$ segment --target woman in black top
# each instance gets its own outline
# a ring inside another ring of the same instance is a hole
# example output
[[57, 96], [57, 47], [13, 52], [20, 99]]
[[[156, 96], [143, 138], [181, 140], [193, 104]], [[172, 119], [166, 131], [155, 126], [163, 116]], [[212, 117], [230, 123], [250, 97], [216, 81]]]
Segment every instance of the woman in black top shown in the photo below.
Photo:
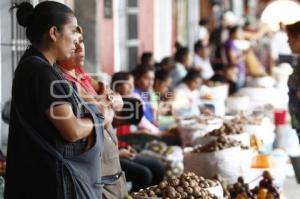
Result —
[[[24, 123], [24, 122], [34, 129], [36, 134], [43, 140], [57, 151], [63, 158], [72, 159], [88, 151], [96, 141], [85, 138], [95, 131], [92, 118], [88, 117], [76, 118], [77, 105], [73, 94], [66, 87], [54, 67], [54, 62], [70, 57], [75, 50], [75, 46], [78, 39], [77, 30], [77, 21], [72, 10], [63, 4], [55, 2], [47, 1], [38, 4], [35, 8], [29, 3], [25, 2], [13, 7], [17, 9], [17, 17], [19, 24], [26, 28], [26, 35], [32, 45], [26, 51], [21, 59], [15, 72], [12, 91], [12, 105], [8, 143], [7, 166], [5, 194], [5, 198], [10, 199], [26, 198], [33, 199], [78, 198], [78, 194], [74, 183], [74, 178], [63, 162], [58, 160], [55, 156], [49, 154], [43, 145], [40, 144], [30, 136], [30, 129]], [[78, 164], [86, 164], [87, 168], [95, 168], [100, 165], [87, 165], [92, 161], [86, 161]], [[94, 161], [100, 162], [100, 154], [96, 154]], [[96, 194], [97, 198], [101, 198], [101, 194]], [[73, 167], [76, 171], [76, 165]]]

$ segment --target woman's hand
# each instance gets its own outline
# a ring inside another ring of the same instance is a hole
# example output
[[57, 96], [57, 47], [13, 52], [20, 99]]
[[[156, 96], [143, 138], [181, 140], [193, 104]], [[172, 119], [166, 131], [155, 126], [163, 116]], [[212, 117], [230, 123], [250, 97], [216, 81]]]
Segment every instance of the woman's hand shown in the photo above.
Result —
[[122, 158], [130, 159], [134, 159], [136, 157], [136, 153], [131, 151], [127, 149], [120, 149], [119, 152], [119, 156]]
[[118, 93], [114, 92], [109, 88], [107, 87], [103, 93], [103, 94], [98, 96], [97, 99], [102, 102], [103, 102], [104, 105], [109, 107], [113, 109], [115, 111], [121, 111], [123, 107], [123, 102], [122, 98]]

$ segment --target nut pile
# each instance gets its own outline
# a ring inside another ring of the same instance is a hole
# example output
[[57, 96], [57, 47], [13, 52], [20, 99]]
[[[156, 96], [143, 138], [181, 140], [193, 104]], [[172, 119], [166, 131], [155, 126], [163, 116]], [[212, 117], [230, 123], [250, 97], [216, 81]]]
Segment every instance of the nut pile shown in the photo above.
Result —
[[214, 130], [208, 134], [206, 135], [211, 136], [223, 136], [230, 135], [239, 134], [243, 133], [242, 128], [240, 125], [233, 123], [229, 122], [225, 122], [227, 123], [224, 123], [222, 127], [218, 129]]
[[232, 124], [233, 123], [241, 125], [260, 125], [262, 122], [264, 116], [262, 115], [251, 115], [247, 116], [243, 115], [241, 115], [237, 117], [232, 120]]
[[221, 136], [214, 140], [203, 146], [198, 146], [194, 148], [193, 152], [196, 153], [206, 153], [211, 152], [220, 151], [224, 149], [240, 146], [241, 148], [242, 146], [241, 142], [229, 138], [227, 137]]
[[149, 150], [161, 155], [167, 155], [173, 152], [172, 149], [173, 148], [168, 147], [164, 142], [154, 141], [153, 141], [148, 144], [147, 149], [149, 149]]
[[184, 174], [177, 178], [173, 178], [162, 182], [158, 185], [150, 187], [146, 189], [141, 190], [133, 195], [135, 196], [148, 197], [160, 197], [166, 199], [215, 199], [217, 197], [208, 192], [205, 188], [215, 187], [219, 185], [219, 182], [211, 180], [206, 179], [202, 177], [200, 177], [193, 173], [189, 172]]

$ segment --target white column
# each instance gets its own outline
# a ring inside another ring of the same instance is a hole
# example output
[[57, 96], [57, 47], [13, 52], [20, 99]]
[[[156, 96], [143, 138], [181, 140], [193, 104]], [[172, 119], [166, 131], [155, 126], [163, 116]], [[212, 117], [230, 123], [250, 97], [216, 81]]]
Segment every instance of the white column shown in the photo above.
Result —
[[244, 9], [244, 5], [243, 1], [239, 0], [232, 0], [232, 10], [237, 17], [241, 18], [243, 15]]
[[171, 56], [172, 38], [172, 0], [154, 0], [154, 52], [154, 56], [155, 60], [159, 62], [163, 58], [167, 56]]
[[194, 44], [195, 43], [197, 39], [196, 37], [196, 33], [198, 25], [199, 17], [199, 0], [188, 0], [188, 45], [190, 52], [193, 52]]

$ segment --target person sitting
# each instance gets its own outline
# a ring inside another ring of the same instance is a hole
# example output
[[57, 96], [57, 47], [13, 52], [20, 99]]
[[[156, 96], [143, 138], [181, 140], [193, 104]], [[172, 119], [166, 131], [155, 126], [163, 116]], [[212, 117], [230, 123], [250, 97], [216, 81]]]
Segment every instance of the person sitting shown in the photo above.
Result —
[[144, 65], [149, 66], [153, 66], [155, 65], [155, 61], [153, 57], [153, 53], [151, 52], [144, 52], [141, 57], [140, 64], [142, 66], [146, 66]]
[[[123, 142], [119, 142], [119, 152], [121, 166], [123, 171], [125, 172], [127, 181], [132, 182], [132, 191], [137, 191], [144, 188], [157, 184], [163, 180], [165, 172], [165, 164], [159, 160], [154, 158], [145, 156], [137, 153], [135, 149], [129, 145]], [[124, 98], [124, 104], [123, 111], [116, 112], [116, 116], [113, 123], [115, 127], [119, 128], [120, 126], [133, 125], [137, 125], [141, 120], [143, 116], [143, 107], [140, 100], [136, 98]], [[119, 136], [123, 136], [125, 135], [118, 135]], [[127, 133], [130, 134], [130, 132]]]
[[174, 113], [179, 116], [190, 116], [199, 115], [200, 113], [199, 108], [200, 100], [200, 96], [199, 89], [203, 81], [201, 75], [199, 71], [195, 69], [192, 69], [188, 71], [187, 75], [183, 78], [181, 82], [174, 90], [174, 98], [173, 105]]
[[[139, 125], [123, 125], [118, 127], [117, 132], [118, 135], [125, 135], [129, 134], [134, 131], [136, 131], [137, 130], [131, 127], [137, 127], [139, 133], [143, 133], [150, 134], [158, 137], [157, 138], [157, 139], [165, 142], [170, 145], [180, 145], [180, 140], [179, 142], [176, 134], [172, 135], [168, 130], [162, 131], [156, 126], [152, 123], [144, 116], [143, 116], [141, 120], [138, 124]], [[111, 83], [111, 88], [122, 96], [128, 97], [134, 97], [141, 100], [142, 101], [144, 113], [145, 113], [145, 106], [146, 102], [142, 100], [142, 96], [138, 94], [133, 92], [134, 84], [134, 78], [130, 73], [124, 72], [118, 72], [113, 75]], [[146, 93], [147, 98], [150, 94]], [[150, 101], [147, 102], [150, 103]]]
[[230, 65], [226, 67], [225, 66], [223, 73], [216, 73], [211, 79], [212, 81], [226, 83], [229, 85], [229, 95], [231, 95], [238, 91], [237, 83], [239, 70], [238, 69], [237, 67]]
[[157, 125], [156, 114], [152, 106], [151, 101], [151, 91], [153, 87], [155, 76], [154, 68], [149, 66], [139, 66], [141, 67], [136, 67], [132, 72], [132, 73], [134, 77], [134, 84], [135, 82], [134, 93], [135, 93], [141, 98], [144, 104], [144, 112], [145, 118], [155, 125]]
[[157, 68], [157, 70], [162, 70], [166, 72], [170, 72], [174, 65], [174, 61], [172, 57], [166, 57], [162, 59]]
[[[123, 97], [134, 97], [142, 101], [143, 106], [144, 110], [147, 108], [145, 103], [142, 99], [140, 95], [134, 92], [134, 79], [133, 75], [127, 72], [121, 72], [123, 71], [116, 73], [112, 76], [111, 83], [111, 89], [116, 92], [120, 94]], [[144, 116], [143, 116], [141, 120], [137, 126], [139, 130], [141, 130], [150, 134], [159, 136], [161, 133], [158, 127], [156, 126]], [[131, 130], [129, 125], [125, 125], [118, 128], [117, 131], [118, 134], [123, 134], [130, 131]]]
[[171, 70], [171, 75], [173, 82], [171, 87], [173, 88], [186, 76], [187, 72], [187, 70], [191, 68], [191, 56], [189, 52], [188, 48], [178, 46], [175, 55], [175, 65]]
[[196, 42], [194, 46], [194, 51], [195, 53], [193, 59], [193, 67], [198, 70], [201, 71], [202, 78], [205, 80], [209, 80], [212, 76], [213, 78], [214, 73], [210, 60], [210, 49], [208, 45], [204, 45], [200, 40]]

